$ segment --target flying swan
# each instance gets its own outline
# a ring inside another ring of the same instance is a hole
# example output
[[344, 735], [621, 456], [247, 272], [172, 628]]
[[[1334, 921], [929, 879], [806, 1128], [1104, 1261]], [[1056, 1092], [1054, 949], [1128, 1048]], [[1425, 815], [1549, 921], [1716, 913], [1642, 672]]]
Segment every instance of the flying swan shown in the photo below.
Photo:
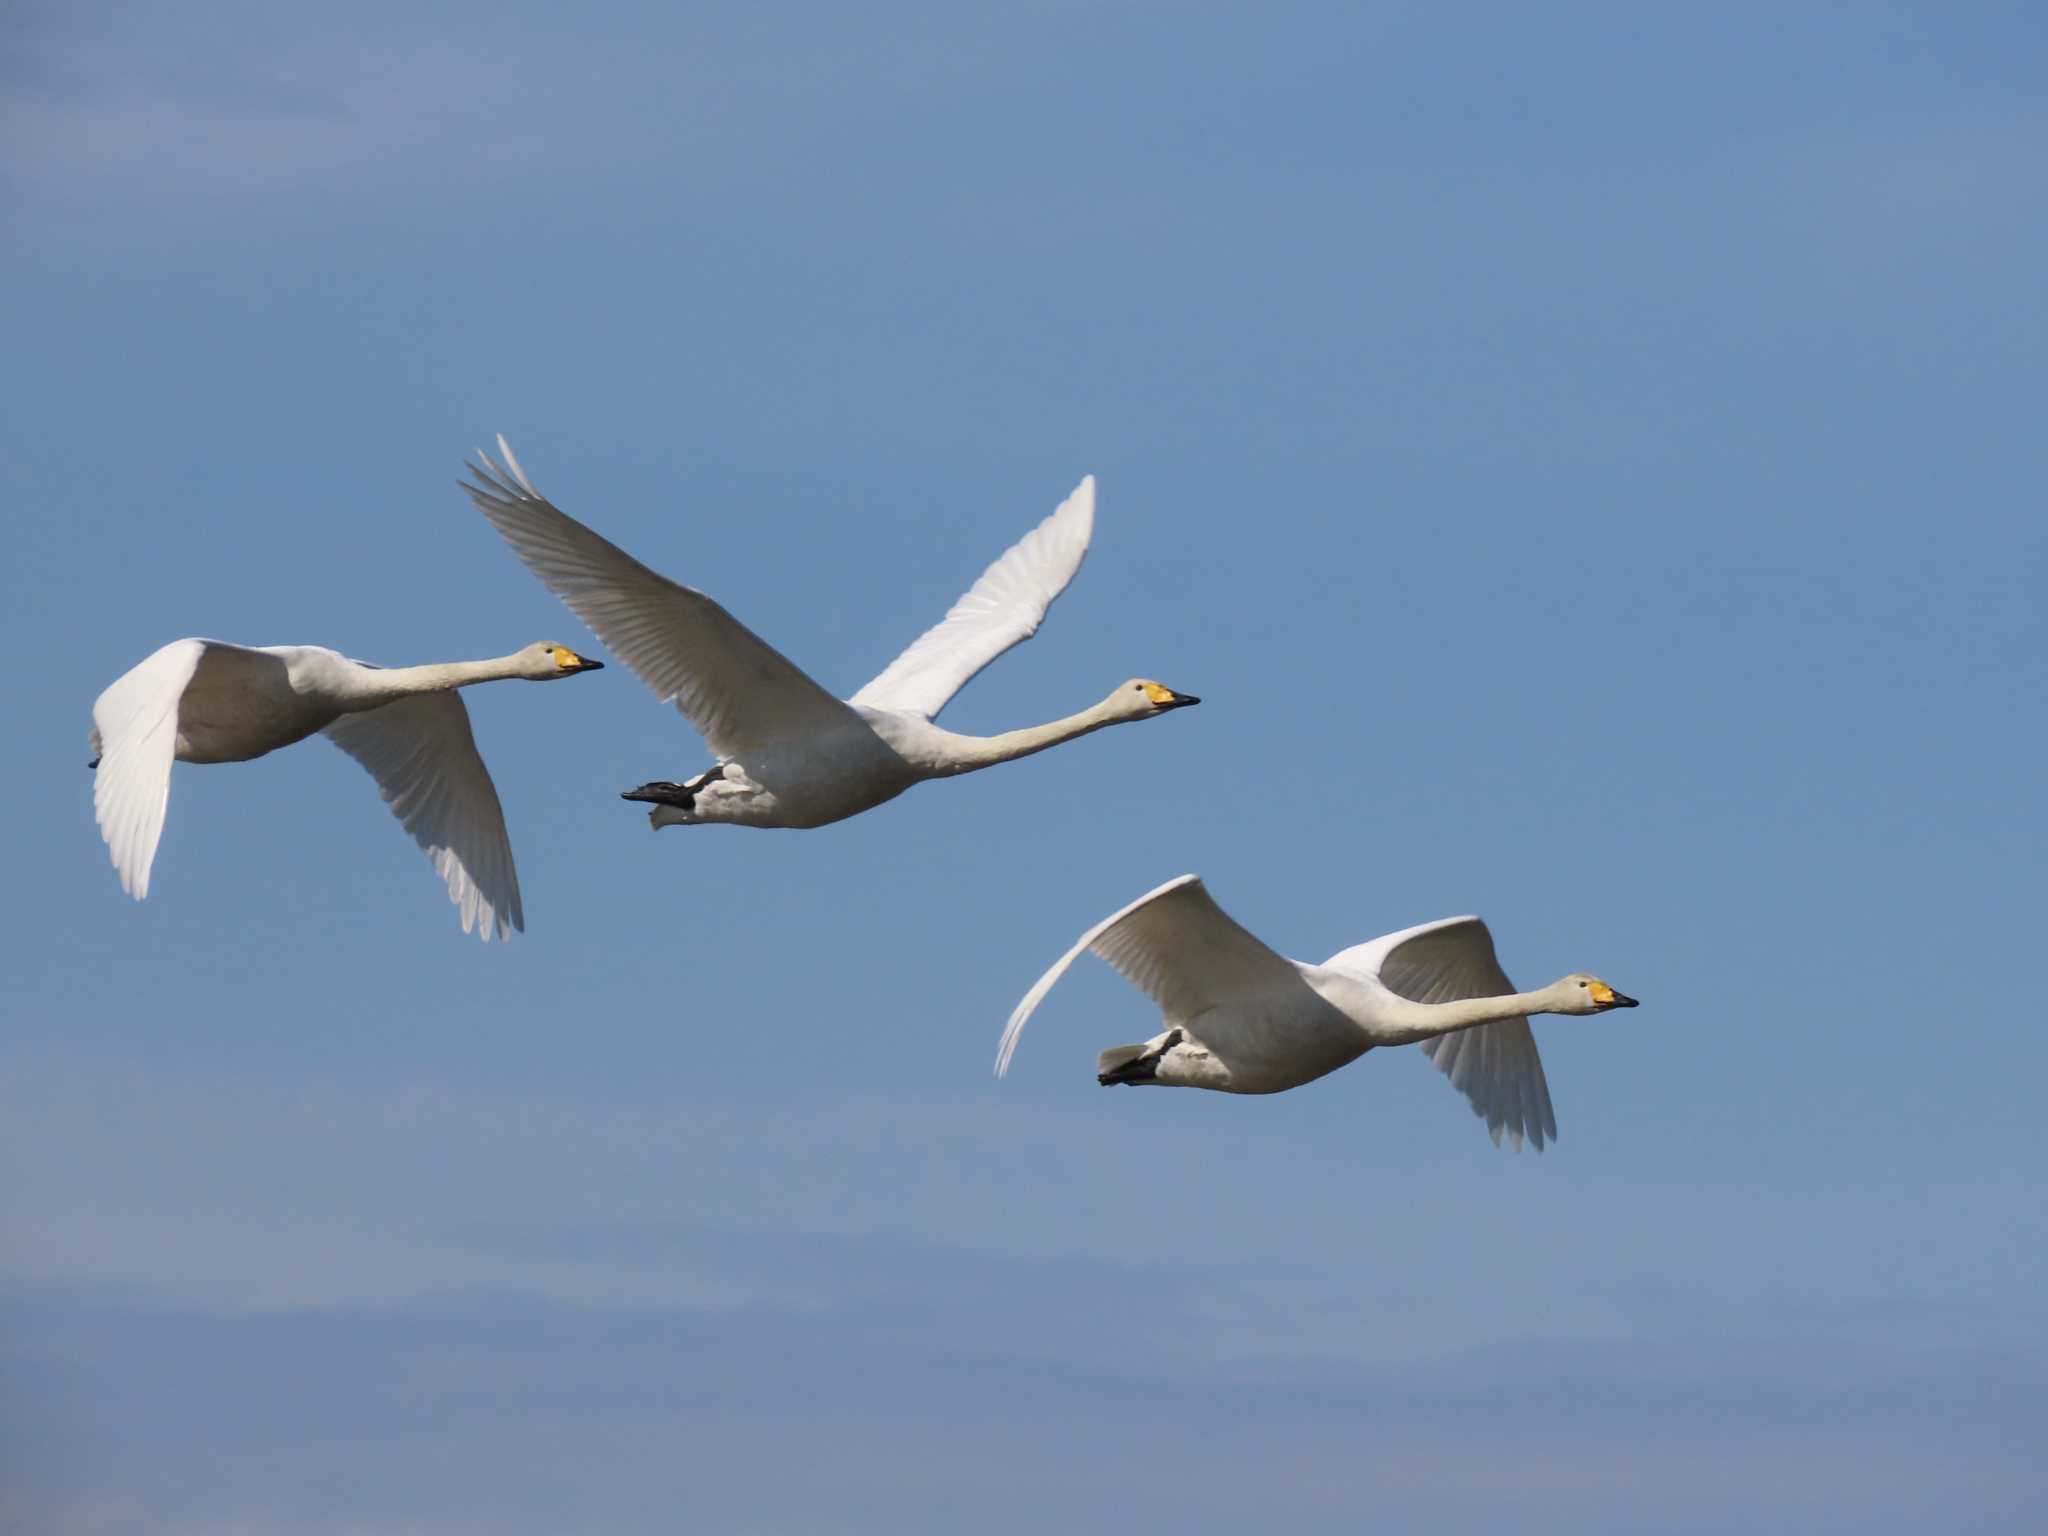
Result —
[[931, 723], [956, 692], [996, 657], [1030, 636], [1080, 566], [1092, 533], [1095, 483], [1087, 477], [1064, 503], [991, 566], [945, 616], [848, 701], [841, 702], [706, 595], [663, 578], [557, 508], [537, 491], [500, 435], [502, 465], [481, 451], [462, 487], [532, 572], [663, 700], [672, 703], [705, 738], [717, 763], [686, 783], [655, 781], [624, 793], [624, 799], [653, 803], [652, 826], [727, 823], [759, 827], [816, 828], [888, 801], [922, 780], [952, 776], [1023, 757], [1115, 723], [1145, 719], [1200, 701], [1151, 680], [1128, 679], [1092, 708], [1047, 724], [986, 737], [955, 734]]
[[460, 912], [464, 932], [480, 927], [483, 940], [524, 928], [514, 861], [497, 792], [476, 747], [458, 687], [499, 679], [551, 680], [600, 669], [603, 664], [547, 641], [497, 659], [385, 669], [315, 646], [248, 647], [188, 637], [164, 646], [112, 683], [93, 704], [94, 802], [98, 824], [124, 888], [138, 901], [145, 898], [166, 812], [173, 761], [216, 763], [252, 760], [320, 731], [369, 771], [404, 827], [433, 860]]
[[1638, 1004], [1595, 976], [1577, 972], [1537, 991], [1517, 993], [1497, 962], [1490, 932], [1479, 918], [1465, 915], [1422, 924], [1343, 950], [1318, 966], [1280, 956], [1222, 911], [1197, 875], [1188, 873], [1153, 890], [1090, 929], [1024, 996], [1002, 1033], [995, 1070], [1005, 1075], [1024, 1026], [1047, 993], [1083, 951], [1092, 949], [1160, 1005], [1167, 1029], [1142, 1044], [1111, 1048], [1098, 1058], [1098, 1083], [1184, 1086], [1247, 1094], [1279, 1093], [1321, 1077], [1375, 1047], [1419, 1043], [1486, 1121], [1496, 1146], [1505, 1134], [1518, 1149], [1526, 1137], [1538, 1150], [1558, 1133], [1528, 1014], [1594, 1014]]

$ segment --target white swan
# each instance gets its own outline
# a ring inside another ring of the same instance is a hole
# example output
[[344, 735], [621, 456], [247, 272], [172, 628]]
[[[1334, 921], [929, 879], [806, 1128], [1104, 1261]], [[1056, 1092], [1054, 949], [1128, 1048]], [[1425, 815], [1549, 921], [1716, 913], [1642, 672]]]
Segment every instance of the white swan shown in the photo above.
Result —
[[1090, 948], [1158, 1002], [1168, 1029], [1142, 1044], [1107, 1049], [1097, 1060], [1102, 1085], [1155, 1083], [1249, 1094], [1277, 1093], [1323, 1076], [1375, 1047], [1419, 1043], [1486, 1121], [1496, 1145], [1505, 1133], [1518, 1149], [1526, 1137], [1538, 1149], [1558, 1134], [1539, 1055], [1526, 1016], [1534, 1013], [1593, 1014], [1638, 1004], [1596, 977], [1578, 972], [1535, 992], [1517, 993], [1497, 962], [1490, 933], [1478, 917], [1454, 917], [1412, 927], [1342, 951], [1318, 966], [1282, 957], [1224, 913], [1191, 873], [1161, 885], [1092, 928], [1036, 982], [1012, 1014], [1001, 1037], [995, 1074], [1006, 1073], [1027, 1019], [1076, 958]]
[[173, 760], [212, 763], [251, 760], [321, 731], [369, 771], [402, 824], [434, 861], [461, 913], [464, 932], [480, 926], [484, 940], [524, 927], [516, 873], [498, 796], [474, 742], [466, 709], [455, 688], [497, 679], [552, 680], [602, 668], [562, 646], [543, 642], [492, 660], [385, 669], [314, 646], [248, 647], [189, 637], [160, 648], [105, 689], [94, 703], [95, 815], [124, 889], [144, 900], [165, 816]]
[[720, 822], [762, 827], [816, 827], [882, 804], [922, 780], [951, 776], [1022, 757], [1115, 723], [1147, 718], [1200, 701], [1147, 679], [1129, 679], [1094, 707], [1046, 725], [985, 737], [955, 734], [931, 722], [957, 690], [1003, 652], [1029, 637], [1082, 562], [1093, 529], [1093, 477], [986, 571], [946, 615], [846, 703], [834, 697], [710, 598], [658, 575], [555, 507], [536, 490], [500, 435], [503, 466], [482, 452], [463, 488], [533, 573], [662, 699], [677, 708], [705, 738], [718, 764], [686, 783], [652, 782], [625, 793], [623, 798], [654, 803], [653, 826]]

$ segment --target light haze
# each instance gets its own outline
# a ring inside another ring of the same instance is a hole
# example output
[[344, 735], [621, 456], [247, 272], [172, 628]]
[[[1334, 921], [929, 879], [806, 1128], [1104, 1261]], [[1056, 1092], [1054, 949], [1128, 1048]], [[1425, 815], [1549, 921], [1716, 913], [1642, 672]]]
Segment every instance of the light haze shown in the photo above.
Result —
[[[584, 9], [496, 6], [16, 6], [0, 66], [0, 449], [10, 502], [0, 584], [11, 626], [0, 1056], [0, 1527], [61, 1533], [817, 1533], [1915, 1531], [2016, 1528], [2048, 1493], [2040, 1002], [2048, 229], [2048, 35], [2030, 6], [653, 5]], [[815, 832], [650, 828], [617, 791], [708, 767], [702, 741], [618, 667], [560, 689], [497, 684], [467, 699], [518, 852], [527, 934], [478, 945], [359, 767], [319, 740], [244, 766], [178, 768], [148, 902], [123, 896], [93, 826], [86, 736], [97, 691], [163, 642], [189, 633], [415, 664], [588, 639], [456, 490], [462, 459], [502, 430], [548, 495], [658, 570], [706, 590], [841, 697], [877, 672], [1088, 472], [1100, 481], [1094, 548], [1037, 638], [982, 673], [943, 720], [982, 733], [1067, 715], [1134, 675], [1201, 695], [1203, 707], [913, 793]], [[1482, 913], [1518, 985], [1590, 969], [1643, 1002], [1625, 1014], [1537, 1021], [1561, 1138], [1540, 1156], [1501, 1150], [1418, 1050], [1388, 1051], [1276, 1098], [1098, 1089], [1095, 1051], [1155, 1032], [1152, 1006], [1093, 960], [1048, 998], [1007, 1081], [989, 1072], [1004, 1017], [1089, 923], [1184, 870], [1282, 952], [1311, 958], [1436, 916]]]

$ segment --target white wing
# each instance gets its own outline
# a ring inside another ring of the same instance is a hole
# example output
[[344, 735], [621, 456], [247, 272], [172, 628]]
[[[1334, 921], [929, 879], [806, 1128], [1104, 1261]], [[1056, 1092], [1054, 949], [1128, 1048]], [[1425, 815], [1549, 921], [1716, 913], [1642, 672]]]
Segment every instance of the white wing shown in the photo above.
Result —
[[999, 655], [1033, 635], [1050, 606], [1070, 582], [1082, 562], [1092, 537], [1095, 495], [1094, 479], [1089, 475], [1054, 512], [992, 564], [940, 622], [915, 640], [888, 668], [854, 695], [850, 703], [882, 709], [905, 710], [933, 719], [956, 692]]
[[325, 735], [372, 774], [392, 811], [434, 863], [460, 912], [464, 933], [478, 928], [484, 941], [523, 929], [523, 912], [513, 856], [499, 798], [474, 741], [467, 710], [459, 694], [452, 690], [404, 698], [368, 711], [344, 715], [325, 727]]
[[[1513, 1018], [1428, 1039], [1421, 1047], [1486, 1121], [1496, 1146], [1505, 1134], [1518, 1149], [1526, 1138], [1539, 1152], [1558, 1132], [1536, 1041], [1526, 1018]], [[1419, 925], [1340, 952], [1325, 963], [1330, 967], [1373, 975], [1398, 995], [1415, 1002], [1436, 1003], [1509, 994], [1516, 990], [1498, 963], [1490, 932], [1479, 917], [1462, 916]]]
[[94, 702], [93, 713], [99, 758], [94, 787], [95, 816], [124, 889], [137, 900], [145, 899], [164, 820], [178, 730], [178, 709], [184, 693], [212, 641], [184, 639], [163, 646], [108, 686]]
[[1213, 901], [1199, 877], [1190, 873], [1160, 886], [1094, 926], [1036, 982], [1014, 1011], [1001, 1037], [995, 1071], [1004, 1076], [1025, 1023], [1048, 992], [1081, 953], [1091, 949], [1158, 1002], [1169, 1026], [1185, 1022], [1208, 1009], [1242, 996], [1303, 985], [1299, 969], [1242, 927]]
[[665, 702], [671, 702], [699, 730], [721, 761], [768, 743], [846, 728], [859, 717], [709, 597], [661, 577], [555, 507], [532, 486], [501, 436], [502, 468], [486, 453], [468, 467], [479, 483], [461, 486], [533, 573]]

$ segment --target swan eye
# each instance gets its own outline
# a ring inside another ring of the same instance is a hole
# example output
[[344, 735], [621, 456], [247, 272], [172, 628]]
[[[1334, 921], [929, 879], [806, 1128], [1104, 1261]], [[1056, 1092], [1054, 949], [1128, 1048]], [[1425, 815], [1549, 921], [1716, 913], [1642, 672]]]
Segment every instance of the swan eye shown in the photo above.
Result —
[[1579, 984], [1582, 990], [1588, 988], [1588, 983], [1583, 981], [1582, 980]]

